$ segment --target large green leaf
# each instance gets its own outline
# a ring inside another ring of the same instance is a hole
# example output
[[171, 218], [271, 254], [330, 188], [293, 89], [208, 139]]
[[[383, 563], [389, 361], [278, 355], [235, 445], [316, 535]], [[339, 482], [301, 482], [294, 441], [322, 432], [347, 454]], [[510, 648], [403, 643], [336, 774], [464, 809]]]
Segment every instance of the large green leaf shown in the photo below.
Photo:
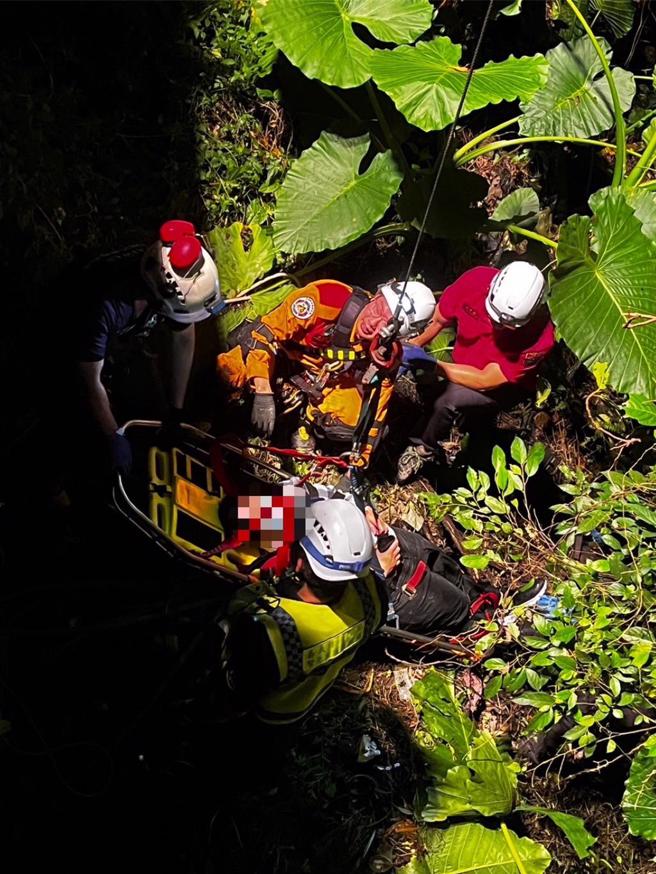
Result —
[[616, 37], [619, 37], [629, 32], [632, 26], [635, 10], [635, 6], [632, 0], [590, 0], [590, 4], [592, 12], [599, 12], [601, 16], [607, 23]]
[[427, 789], [427, 803], [421, 811], [422, 819], [429, 822], [440, 822], [450, 817], [468, 815], [476, 813], [486, 816], [504, 816], [512, 811], [516, 796], [517, 767], [501, 756], [491, 735], [482, 731], [472, 743], [465, 760], [466, 764], [457, 765], [449, 769], [444, 778], [436, 782]]
[[[548, 80], [545, 87], [520, 104], [524, 114], [519, 124], [521, 133], [528, 136], [537, 135], [591, 137], [611, 128], [614, 123], [613, 107], [609, 87], [602, 70], [602, 65], [591, 42], [586, 36], [570, 44], [562, 43], [545, 54], [549, 64]], [[612, 70], [623, 112], [628, 110], [635, 94], [635, 83], [632, 73], [617, 67]], [[611, 56], [611, 50], [605, 40], [600, 40], [608, 60]]]
[[414, 859], [407, 865], [398, 870], [398, 874], [543, 874], [551, 863], [551, 857], [546, 848], [526, 837], [520, 838], [513, 832], [507, 829], [492, 830], [476, 823], [453, 825], [448, 830], [420, 828], [420, 837], [427, 854]]
[[595, 217], [572, 216], [561, 228], [557, 267], [552, 277], [550, 308], [563, 339], [587, 367], [601, 360], [609, 365], [611, 385], [620, 392], [656, 395], [656, 323], [628, 330], [624, 327], [627, 313], [634, 312], [649, 316], [656, 315], [656, 260], [652, 244], [642, 232], [641, 225], [621, 191], [607, 188], [598, 192], [589, 199]]
[[529, 217], [537, 214], [540, 208], [538, 196], [534, 189], [526, 187], [522, 187], [515, 190], [501, 200], [496, 207], [491, 217], [494, 220], [500, 222], [515, 222], [525, 220]]
[[651, 427], [656, 427], [656, 402], [640, 393], [629, 396], [624, 408], [624, 415], [635, 420], [640, 424]]
[[[575, 0], [577, 7], [589, 23], [594, 24], [598, 15], [605, 21], [615, 36], [620, 36], [630, 30], [635, 12], [634, 0]], [[559, 31], [559, 36], [563, 39], [568, 41], [584, 34], [584, 29], [569, 5], [563, 1], [553, 5], [551, 14], [555, 14], [555, 19], [563, 23], [567, 26]]]
[[421, 712], [424, 727], [434, 740], [442, 740], [452, 748], [455, 759], [462, 761], [467, 756], [476, 728], [472, 720], [465, 714], [456, 694], [452, 676], [432, 670], [412, 686], [412, 695]]
[[428, 0], [269, 0], [260, 10], [262, 24], [277, 47], [310, 78], [317, 78], [328, 84], [345, 88], [361, 85], [370, 78], [370, 63], [374, 51], [357, 36], [353, 28], [354, 24], [363, 25], [377, 40], [395, 44], [414, 40], [430, 27], [434, 11]]
[[284, 181], [278, 196], [274, 225], [274, 242], [279, 250], [293, 254], [337, 248], [357, 238], [367, 231], [383, 216], [403, 177], [390, 151], [377, 154], [366, 171], [359, 174], [359, 168], [370, 144], [368, 134], [348, 140], [324, 131], [315, 143], [294, 162]]
[[656, 192], [634, 188], [626, 192], [628, 202], [633, 208], [636, 216], [642, 224], [643, 233], [652, 241], [656, 243]]
[[555, 810], [531, 805], [520, 805], [514, 809], [518, 812], [533, 813], [548, 817], [562, 830], [572, 845], [579, 859], [584, 859], [590, 856], [590, 848], [598, 841], [587, 829], [581, 817]]
[[656, 840], [656, 735], [652, 735], [638, 751], [632, 763], [622, 802], [622, 809], [629, 826], [630, 833], [650, 840]]
[[271, 269], [274, 259], [274, 247], [270, 236], [259, 225], [245, 225], [240, 222], [236, 222], [226, 228], [216, 228], [207, 235], [217, 257], [222, 292], [225, 298], [232, 298], [248, 288]]
[[[376, 50], [371, 61], [371, 72], [378, 87], [392, 98], [398, 108], [412, 124], [426, 131], [442, 129], [453, 121], [466, 83], [468, 68], [460, 64], [462, 47], [446, 37], [438, 37], [429, 42], [422, 42], [414, 46], [401, 46], [393, 50]], [[463, 110], [463, 115], [490, 104], [522, 97], [527, 99], [543, 86], [547, 79], [548, 65], [542, 54], [531, 57], [516, 58], [512, 56], [501, 62], [490, 62], [474, 72]]]

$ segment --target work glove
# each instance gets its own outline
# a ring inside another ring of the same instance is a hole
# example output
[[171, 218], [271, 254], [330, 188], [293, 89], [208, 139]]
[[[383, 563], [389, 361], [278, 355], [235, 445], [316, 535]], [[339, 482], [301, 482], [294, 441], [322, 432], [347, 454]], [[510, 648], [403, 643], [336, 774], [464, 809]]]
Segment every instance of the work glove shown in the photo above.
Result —
[[184, 411], [180, 408], [172, 407], [163, 422], [161, 427], [158, 431], [156, 437], [156, 443], [158, 447], [165, 450], [169, 450], [176, 446], [180, 445], [184, 436], [184, 432], [181, 426], [184, 416]]
[[402, 374], [410, 370], [430, 370], [434, 369], [436, 362], [435, 358], [425, 352], [423, 348], [409, 344], [404, 344], [403, 348], [402, 365], [399, 372]]
[[109, 438], [109, 447], [111, 462], [113, 470], [123, 475], [127, 475], [130, 471], [132, 465], [133, 459], [131, 447], [128, 439], [117, 429]]
[[274, 397], [272, 393], [256, 393], [254, 397], [251, 418], [251, 423], [263, 437], [270, 438], [274, 429], [276, 414]]

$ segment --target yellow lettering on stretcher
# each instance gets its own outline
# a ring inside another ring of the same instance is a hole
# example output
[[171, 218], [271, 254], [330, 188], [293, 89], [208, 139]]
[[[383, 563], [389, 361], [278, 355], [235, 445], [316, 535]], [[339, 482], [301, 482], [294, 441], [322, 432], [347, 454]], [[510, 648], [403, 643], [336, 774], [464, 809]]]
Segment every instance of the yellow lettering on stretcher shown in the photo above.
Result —
[[318, 667], [331, 661], [338, 657], [347, 650], [358, 644], [363, 639], [365, 626], [363, 620], [355, 625], [329, 640], [323, 641], [305, 650], [303, 654], [303, 673], [310, 673]]

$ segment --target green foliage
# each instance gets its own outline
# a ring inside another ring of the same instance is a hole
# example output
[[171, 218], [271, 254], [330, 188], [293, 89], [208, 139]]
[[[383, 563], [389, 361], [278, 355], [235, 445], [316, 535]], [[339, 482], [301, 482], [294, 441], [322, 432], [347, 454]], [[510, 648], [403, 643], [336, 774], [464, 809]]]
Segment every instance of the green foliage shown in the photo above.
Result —
[[237, 222], [225, 228], [216, 228], [207, 235], [216, 256], [219, 269], [222, 293], [225, 298], [231, 298], [246, 290], [259, 278], [265, 275], [273, 267], [274, 257], [274, 247], [270, 236], [259, 225], [247, 225]]
[[465, 714], [456, 696], [452, 679], [432, 670], [413, 687], [413, 695], [420, 706], [425, 731], [418, 738], [427, 761], [431, 782], [427, 790], [427, 802], [420, 813], [423, 821], [440, 822], [452, 816], [481, 815], [487, 816], [506, 815], [512, 810], [515, 799], [518, 767], [506, 756], [501, 754], [489, 732], [479, 730]]
[[[547, 52], [548, 78], [546, 85], [527, 99], [522, 100], [521, 105], [524, 114], [520, 121], [520, 132], [526, 136], [553, 135], [591, 137], [612, 127], [614, 120], [609, 85], [602, 71], [602, 64], [588, 36], [579, 39], [570, 46], [564, 42]], [[628, 110], [635, 94], [635, 82], [631, 73], [620, 68], [614, 68], [612, 72], [618, 90], [623, 111]], [[609, 61], [611, 56], [611, 49], [604, 40], [600, 40]]]
[[270, 312], [281, 303], [294, 287], [288, 283], [284, 282], [277, 287], [264, 291], [258, 292], [250, 296], [247, 302], [231, 305], [220, 314], [216, 321], [219, 337], [224, 339], [245, 320], [253, 320]]
[[631, 29], [635, 12], [635, 6], [632, 0], [590, 0], [591, 11], [598, 12], [607, 23], [616, 37], [620, 37], [627, 33]]
[[[397, 107], [411, 123], [426, 131], [442, 129], [452, 122], [463, 93], [469, 69], [459, 63], [463, 48], [446, 37], [438, 37], [429, 42], [421, 42], [414, 46], [401, 46], [391, 51], [377, 50], [371, 61], [372, 75], [378, 87], [393, 99]], [[489, 62], [478, 69], [471, 82], [463, 110], [463, 115], [489, 105], [522, 97], [527, 100], [546, 83], [548, 66], [542, 54], [531, 57], [516, 58], [512, 56], [501, 62]]]
[[[593, 23], [600, 17], [602, 22], [606, 24], [610, 31], [615, 37], [619, 37], [628, 32], [632, 25], [635, 11], [634, 0], [575, 0], [576, 4], [588, 22]], [[582, 34], [583, 29], [580, 23], [564, 0], [555, 0], [551, 8], [553, 17], [565, 23], [568, 27], [561, 32], [562, 39], [570, 40], [573, 36]]]
[[206, 67], [195, 88], [190, 102], [196, 119], [196, 159], [203, 200], [210, 227], [232, 220], [265, 220], [272, 210], [274, 193], [284, 174], [287, 164], [282, 146], [280, 125], [269, 127], [269, 120], [278, 117], [272, 104], [258, 94], [257, 81], [270, 70], [272, 59], [272, 45], [255, 27], [250, 27], [251, 13], [249, 0], [219, 0], [210, 4], [199, 5], [200, 12], [188, 23], [195, 46]]
[[516, 536], [512, 520], [519, 507], [518, 496], [523, 500], [527, 481], [537, 472], [545, 454], [544, 446], [538, 442], [528, 450], [521, 438], [515, 437], [511, 449], [511, 455], [514, 463], [508, 463], [505, 455], [499, 447], [494, 447], [492, 458], [494, 469], [494, 485], [487, 473], [469, 468], [467, 474], [468, 488], [460, 487], [451, 494], [423, 494], [422, 497], [433, 517], [441, 521], [448, 514], [470, 535], [463, 542], [466, 553], [460, 560], [465, 567], [483, 570], [492, 562], [521, 562], [525, 559], [528, 543], [523, 539], [524, 529], [519, 527], [520, 537]]
[[261, 9], [262, 23], [273, 42], [297, 66], [309, 77], [321, 79], [324, 83], [345, 88], [361, 85], [370, 78], [370, 66], [373, 50], [354, 33], [353, 24], [362, 25], [378, 40], [395, 44], [415, 40], [431, 25], [433, 13], [430, 3], [424, 0], [315, 0], [311, 3], [301, 0], [269, 0]]
[[492, 219], [498, 222], [504, 222], [515, 223], [519, 221], [524, 221], [528, 218], [535, 215], [539, 212], [540, 206], [538, 196], [532, 188], [524, 187], [517, 189], [500, 201], [496, 207], [492, 215]]
[[631, 833], [649, 840], [656, 840], [656, 735], [652, 735], [638, 751], [632, 763], [622, 802], [622, 809]]
[[361, 236], [384, 214], [401, 181], [401, 176], [391, 152], [377, 154], [367, 169], [360, 174], [360, 166], [370, 146], [369, 135], [347, 139], [325, 132], [292, 166], [279, 193], [274, 226], [274, 238], [277, 248], [290, 254], [337, 248]]
[[595, 214], [594, 219], [575, 215], [562, 226], [557, 256], [557, 268], [552, 276], [550, 309], [562, 337], [584, 364], [590, 366], [596, 361], [608, 362], [612, 386], [620, 392], [656, 394], [656, 322], [628, 330], [624, 328], [629, 312], [651, 316], [656, 315], [656, 298], [652, 291], [656, 284], [656, 265], [652, 245], [642, 232], [640, 224], [621, 191], [604, 188], [589, 199]]
[[643, 395], [637, 394], [629, 396], [624, 408], [625, 415], [635, 420], [641, 424], [652, 427], [656, 427], [656, 403], [652, 400]]
[[573, 847], [579, 859], [584, 859], [590, 856], [590, 849], [598, 840], [589, 833], [580, 817], [546, 808], [529, 805], [521, 805], [516, 808], [516, 812], [533, 813], [547, 817], [563, 831]]
[[492, 830], [476, 823], [453, 825], [445, 830], [430, 829], [426, 828], [420, 830], [420, 840], [427, 854], [416, 858], [399, 870], [399, 874], [542, 874], [550, 865], [551, 857], [545, 848], [528, 838], [519, 838], [515, 833], [504, 827], [499, 830]]

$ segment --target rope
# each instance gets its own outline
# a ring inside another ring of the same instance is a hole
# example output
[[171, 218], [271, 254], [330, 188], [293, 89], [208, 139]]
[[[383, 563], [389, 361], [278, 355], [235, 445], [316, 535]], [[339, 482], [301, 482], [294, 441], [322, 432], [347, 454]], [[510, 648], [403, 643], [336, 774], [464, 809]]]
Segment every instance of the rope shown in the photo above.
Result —
[[304, 452], [300, 450], [279, 448], [270, 446], [261, 446], [254, 444], [246, 443], [244, 447], [264, 452], [268, 452], [277, 455], [290, 457], [303, 460], [310, 460], [320, 467], [323, 467], [330, 464], [342, 469], [348, 469], [349, 466], [347, 462], [341, 458], [333, 456], [324, 456], [309, 452]]
[[395, 322], [398, 321], [402, 308], [402, 304], [406, 291], [406, 287], [411, 275], [417, 253], [423, 237], [428, 218], [445, 163], [447, 154], [453, 140], [455, 132], [475, 70], [477, 60], [495, 0], [489, 0], [488, 5], [476, 45], [474, 50], [465, 85], [456, 113], [440, 156], [434, 165], [433, 172], [437, 169], [432, 188], [416, 241], [411, 256], [394, 317]]

